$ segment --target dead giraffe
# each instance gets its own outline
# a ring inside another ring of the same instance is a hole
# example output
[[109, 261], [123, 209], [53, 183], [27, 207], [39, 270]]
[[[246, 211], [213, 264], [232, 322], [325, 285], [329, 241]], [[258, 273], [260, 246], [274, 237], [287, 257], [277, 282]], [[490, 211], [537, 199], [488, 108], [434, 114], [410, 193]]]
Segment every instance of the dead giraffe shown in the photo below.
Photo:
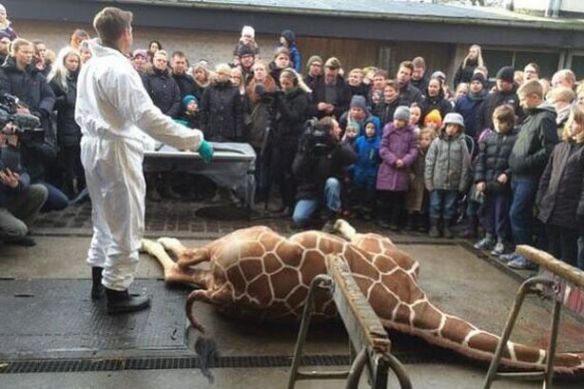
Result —
[[[193, 283], [202, 287], [190, 293], [186, 305], [187, 315], [193, 327], [203, 332], [204, 328], [193, 316], [192, 307], [195, 301], [208, 302], [231, 314], [246, 315], [269, 320], [300, 319], [311, 281], [316, 275], [326, 273], [326, 256], [331, 254], [348, 263], [355, 280], [386, 328], [421, 337], [430, 343], [453, 350], [463, 355], [477, 360], [490, 361], [496, 348], [498, 336], [481, 330], [463, 319], [444, 313], [432, 304], [417, 284], [418, 263], [394, 245], [388, 238], [375, 234], [359, 234], [345, 222], [337, 223], [338, 230], [347, 240], [319, 231], [307, 231], [286, 238], [263, 226], [241, 229], [197, 249], [187, 249], [177, 239], [161, 238], [159, 243], [143, 240], [143, 249], [159, 260], [164, 269], [165, 281], [172, 283]], [[545, 366], [546, 350], [508, 342], [502, 362], [504, 366], [521, 370], [542, 370]], [[562, 353], [555, 356], [554, 372], [568, 375], [584, 373], [584, 354]], [[323, 293], [315, 300], [315, 312], [323, 318], [336, 315], [335, 305], [327, 294]], [[192, 268], [201, 262], [209, 262], [210, 270]], [[178, 259], [176, 263], [166, 254], [167, 249]]]

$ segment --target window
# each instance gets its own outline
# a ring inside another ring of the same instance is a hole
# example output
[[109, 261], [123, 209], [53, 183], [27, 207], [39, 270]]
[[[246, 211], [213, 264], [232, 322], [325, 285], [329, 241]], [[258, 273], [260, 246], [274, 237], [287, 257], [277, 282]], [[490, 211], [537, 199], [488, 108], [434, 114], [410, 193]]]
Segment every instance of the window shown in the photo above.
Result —
[[494, 78], [498, 70], [504, 66], [512, 66], [517, 70], [523, 70], [526, 64], [533, 62], [537, 63], [540, 67], [540, 76], [549, 79], [558, 69], [560, 54], [559, 52], [542, 52], [526, 51], [482, 49], [483, 57], [489, 70], [490, 77]]

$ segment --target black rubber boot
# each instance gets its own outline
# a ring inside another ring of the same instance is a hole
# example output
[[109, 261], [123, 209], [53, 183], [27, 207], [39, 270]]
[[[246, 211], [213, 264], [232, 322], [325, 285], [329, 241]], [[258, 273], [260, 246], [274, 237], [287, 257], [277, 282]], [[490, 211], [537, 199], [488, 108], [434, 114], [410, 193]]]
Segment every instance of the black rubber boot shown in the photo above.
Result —
[[438, 227], [439, 219], [433, 218], [431, 218], [430, 221], [430, 225], [429, 236], [433, 238], [439, 238], [441, 235], [441, 233]]
[[452, 220], [450, 219], [444, 219], [443, 234], [444, 238], [451, 239], [454, 237], [453, 233], [450, 228], [452, 225]]
[[121, 291], [105, 288], [107, 304], [106, 305], [108, 314], [118, 314], [138, 311], [146, 309], [150, 307], [150, 298], [146, 296], [135, 296], [129, 294], [128, 290]]
[[97, 300], [101, 299], [104, 295], [105, 291], [103, 286], [101, 282], [102, 280], [102, 274], [103, 268], [94, 266], [92, 268], [92, 279], [91, 300]]

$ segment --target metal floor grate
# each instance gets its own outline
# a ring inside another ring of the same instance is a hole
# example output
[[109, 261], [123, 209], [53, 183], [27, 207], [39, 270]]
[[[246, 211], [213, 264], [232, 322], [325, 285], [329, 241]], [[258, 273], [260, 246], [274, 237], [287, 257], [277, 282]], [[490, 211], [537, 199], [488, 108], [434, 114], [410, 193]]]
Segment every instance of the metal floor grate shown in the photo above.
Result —
[[[137, 370], [195, 369], [200, 367], [200, 359], [195, 356], [190, 357], [158, 357], [136, 358], [84, 359], [38, 360], [20, 361], [0, 361], [0, 374], [45, 373], [83, 372]], [[273, 356], [229, 356], [216, 358], [209, 367], [214, 368], [259, 368], [286, 367], [291, 365], [292, 356], [281, 355]], [[303, 366], [348, 366], [350, 361], [348, 355], [311, 355], [303, 357]]]

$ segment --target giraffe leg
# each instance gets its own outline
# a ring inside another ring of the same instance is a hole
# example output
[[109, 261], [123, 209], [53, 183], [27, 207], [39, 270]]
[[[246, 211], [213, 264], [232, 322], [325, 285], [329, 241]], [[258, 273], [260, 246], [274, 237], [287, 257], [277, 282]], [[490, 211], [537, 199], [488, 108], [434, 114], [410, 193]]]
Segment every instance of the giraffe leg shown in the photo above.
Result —
[[202, 262], [210, 261], [210, 252], [206, 245], [197, 249], [190, 249], [185, 247], [179, 240], [172, 238], [160, 238], [158, 241], [177, 258], [177, 264], [181, 269], [185, 270]]

